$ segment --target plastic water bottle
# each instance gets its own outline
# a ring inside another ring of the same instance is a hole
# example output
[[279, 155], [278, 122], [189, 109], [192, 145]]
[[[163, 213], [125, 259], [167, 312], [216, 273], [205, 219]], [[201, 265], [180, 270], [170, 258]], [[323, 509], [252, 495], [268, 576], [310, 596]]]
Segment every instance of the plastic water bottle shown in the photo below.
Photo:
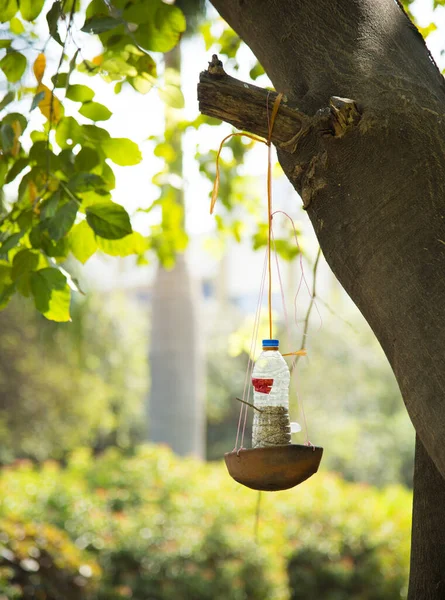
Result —
[[279, 350], [279, 339], [265, 339], [263, 343], [263, 350], [256, 362], [252, 374], [252, 382], [254, 390], [254, 404], [261, 412], [254, 410], [252, 437], [252, 448], [279, 445], [286, 445], [291, 443], [291, 429], [289, 419], [289, 396], [290, 372], [287, 364]]

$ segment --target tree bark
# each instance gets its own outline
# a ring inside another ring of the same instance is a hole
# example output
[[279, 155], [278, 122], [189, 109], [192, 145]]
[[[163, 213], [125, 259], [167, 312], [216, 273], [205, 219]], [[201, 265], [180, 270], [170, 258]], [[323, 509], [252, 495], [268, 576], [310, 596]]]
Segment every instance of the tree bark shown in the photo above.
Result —
[[[395, 373], [407, 408], [425, 452], [416, 452], [415, 505], [427, 495], [431, 504], [435, 499], [437, 510], [445, 514], [444, 489], [431, 491], [423, 472], [445, 474], [445, 370], [442, 365], [445, 348], [445, 123], [445, 84], [421, 37], [399, 6], [392, 0], [212, 0], [215, 7], [255, 53], [278, 91], [286, 94], [288, 107], [294, 107], [300, 120], [287, 144], [278, 143], [279, 159], [288, 178], [301, 195], [326, 258], [333, 272], [366, 318], [382, 346]], [[331, 97], [351, 98], [358, 116], [340, 108], [340, 129], [336, 128]], [[418, 588], [412, 571], [411, 589], [418, 599], [444, 597], [437, 588]], [[422, 533], [413, 535], [413, 556], [426, 555], [415, 546], [432, 548], [433, 540], [422, 539]], [[331, 127], [327, 129], [318, 121], [327, 114]], [[421, 580], [429, 587], [435, 576]], [[415, 509], [414, 520], [423, 513]], [[443, 545], [435, 551], [445, 554]], [[415, 521], [413, 531], [420, 531]]]
[[411, 556], [411, 574], [408, 600], [436, 600], [436, 598], [445, 598], [445, 514], [443, 508], [445, 496], [445, 481], [431, 460], [420, 440], [416, 436], [416, 451], [414, 479], [415, 492], [413, 506], [412, 545]]

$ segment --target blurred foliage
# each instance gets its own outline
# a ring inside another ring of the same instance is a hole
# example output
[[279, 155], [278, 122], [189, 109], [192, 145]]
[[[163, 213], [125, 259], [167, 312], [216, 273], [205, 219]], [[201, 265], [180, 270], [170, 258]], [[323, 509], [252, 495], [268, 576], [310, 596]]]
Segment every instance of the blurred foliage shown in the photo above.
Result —
[[[317, 332], [315, 315], [313, 321], [313, 328], [307, 339], [308, 357], [299, 360], [291, 405], [294, 414], [300, 416], [297, 420], [301, 421], [297, 398], [303, 400], [311, 441], [326, 448], [325, 468], [340, 472], [346, 479], [368, 482], [377, 485], [385, 485], [396, 481], [412, 486], [414, 451], [414, 430], [409, 419], [394, 376], [373, 333], [357, 311], [347, 323], [335, 317], [325, 321], [321, 331]], [[343, 311], [341, 305], [336, 310]]]
[[[146, 388], [146, 361], [137, 348], [145, 342], [145, 338], [142, 315], [130, 302], [117, 298], [112, 302], [92, 293], [87, 299], [75, 301], [72, 311], [76, 318], [73, 324], [54, 324], [43, 319], [28, 305], [18, 299], [0, 314], [0, 437], [0, 461], [6, 463], [19, 456], [42, 460], [49, 457], [60, 458], [77, 446], [87, 444], [98, 450], [112, 443], [126, 447], [143, 436], [141, 416]], [[125, 323], [118, 318], [124, 310], [127, 315]]]
[[[322, 598], [328, 600], [348, 600], [352, 598], [371, 600], [406, 598], [409, 560], [410, 502], [406, 495], [404, 500], [397, 488], [387, 488], [377, 500], [372, 488], [361, 485], [351, 486], [346, 489], [338, 485], [339, 481], [326, 476], [322, 492], [323, 508], [320, 512], [316, 507], [313, 521], [307, 520], [305, 532], [298, 523], [293, 529], [293, 514], [287, 510], [292, 531], [290, 538], [296, 545], [290, 556], [287, 568], [292, 592], [290, 600], [302, 600], [306, 598]], [[313, 505], [317, 506], [320, 498], [315, 497]], [[398, 502], [404, 507], [401, 515]]]
[[[38, 469], [23, 461], [2, 471], [0, 478], [0, 518], [34, 522], [36, 527], [47, 523], [65, 530], [78, 549], [75, 563], [89, 564], [94, 575], [101, 573], [98, 592], [85, 588], [85, 599], [115, 600], [119, 598], [177, 600], [241, 600], [245, 598], [280, 600], [288, 598], [288, 571], [294, 598], [362, 598], [366, 600], [392, 600], [403, 597], [409, 561], [410, 494], [396, 486], [379, 491], [368, 486], [347, 484], [334, 475], [318, 474], [296, 490], [272, 494], [263, 494], [258, 543], [253, 540], [257, 493], [241, 487], [230, 479], [222, 464], [205, 464], [189, 459], [177, 459], [167, 448], [139, 447], [134, 457], [125, 457], [116, 450], [110, 450], [93, 460], [88, 451], [78, 450], [71, 457], [65, 469], [51, 461]], [[60, 597], [47, 595], [46, 600]], [[30, 574], [27, 584], [33, 586]]]
[[17, 519], [4, 519], [0, 520], [0, 589], [1, 597], [10, 600], [31, 599], [38, 598], [44, 600], [56, 599], [79, 600], [94, 596], [101, 571], [94, 560], [72, 542], [66, 534], [53, 526], [41, 523], [36, 524]]

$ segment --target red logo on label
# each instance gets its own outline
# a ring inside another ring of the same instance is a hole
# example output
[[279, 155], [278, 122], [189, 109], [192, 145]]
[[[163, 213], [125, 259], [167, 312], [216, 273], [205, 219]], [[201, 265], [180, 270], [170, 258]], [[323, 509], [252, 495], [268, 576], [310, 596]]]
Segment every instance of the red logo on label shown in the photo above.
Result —
[[269, 394], [271, 391], [274, 379], [266, 379], [252, 378], [252, 383], [254, 388], [256, 392], [264, 393], [265, 394]]

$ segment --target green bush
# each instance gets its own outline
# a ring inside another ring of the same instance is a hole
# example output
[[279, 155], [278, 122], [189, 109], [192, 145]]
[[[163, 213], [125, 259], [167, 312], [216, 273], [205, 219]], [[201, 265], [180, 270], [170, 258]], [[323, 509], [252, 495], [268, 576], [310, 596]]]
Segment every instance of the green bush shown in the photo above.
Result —
[[26, 523], [10, 519], [0, 519], [0, 590], [2, 600], [30, 599], [49, 600], [82, 600], [93, 595], [100, 571], [97, 565], [76, 547], [63, 532], [50, 525]]
[[[403, 597], [409, 559], [410, 495], [400, 487], [377, 490], [368, 486], [346, 483], [336, 476], [322, 473], [292, 491], [262, 495], [258, 540], [255, 539], [255, 518], [258, 494], [234, 483], [221, 464], [207, 464], [175, 457], [166, 447], [143, 446], [132, 456], [125, 456], [114, 448], [95, 458], [87, 451], [75, 451], [65, 468], [52, 461], [36, 467], [24, 461], [2, 471], [0, 475], [0, 518], [50, 524], [64, 530], [80, 552], [98, 564], [102, 573], [97, 588], [84, 589], [85, 600], [116, 600], [126, 598], [134, 600], [289, 600], [289, 581], [293, 599], [338, 600], [345, 598], [392, 600]], [[45, 600], [58, 600], [57, 596], [48, 596]]]
[[300, 549], [293, 554], [288, 564], [289, 581], [291, 590], [291, 600], [302, 600], [323, 598], [325, 600], [348, 600], [352, 598], [363, 600], [380, 600], [400, 598], [405, 586], [405, 573], [395, 572], [383, 577], [384, 565], [382, 561], [386, 554], [384, 546], [372, 546], [365, 537], [360, 540], [356, 540], [352, 546], [347, 543], [341, 543], [335, 552], [327, 552], [316, 547], [307, 547]]
[[[0, 311], [0, 437], [0, 463], [8, 463], [17, 458], [28, 458], [42, 462], [49, 457], [64, 459], [69, 451], [82, 445], [101, 448], [111, 445], [130, 446], [143, 435], [143, 401], [146, 391], [146, 363], [138, 349], [143, 341], [144, 319], [134, 306], [126, 304], [120, 297], [102, 297], [97, 294], [72, 302], [73, 323], [56, 323], [48, 321], [23, 300], [13, 300], [5, 311]], [[118, 316], [124, 312], [131, 319], [121, 323]]]

